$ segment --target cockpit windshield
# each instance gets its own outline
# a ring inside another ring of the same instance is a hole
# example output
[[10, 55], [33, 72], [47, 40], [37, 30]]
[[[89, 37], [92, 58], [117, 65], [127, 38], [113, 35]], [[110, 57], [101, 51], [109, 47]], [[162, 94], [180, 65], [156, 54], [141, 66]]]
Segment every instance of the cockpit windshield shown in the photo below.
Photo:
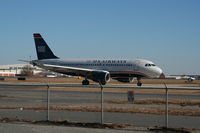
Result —
[[145, 64], [145, 67], [157, 66], [155, 64]]

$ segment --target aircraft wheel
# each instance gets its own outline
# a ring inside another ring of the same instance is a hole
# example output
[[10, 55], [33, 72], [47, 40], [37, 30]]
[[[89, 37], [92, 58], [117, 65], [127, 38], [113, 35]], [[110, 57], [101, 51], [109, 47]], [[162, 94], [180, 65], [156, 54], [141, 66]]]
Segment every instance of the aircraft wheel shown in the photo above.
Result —
[[82, 85], [89, 85], [89, 81], [87, 80], [83, 80], [82, 83]]
[[138, 81], [137, 86], [142, 86], [142, 84], [143, 83], [139, 82]]

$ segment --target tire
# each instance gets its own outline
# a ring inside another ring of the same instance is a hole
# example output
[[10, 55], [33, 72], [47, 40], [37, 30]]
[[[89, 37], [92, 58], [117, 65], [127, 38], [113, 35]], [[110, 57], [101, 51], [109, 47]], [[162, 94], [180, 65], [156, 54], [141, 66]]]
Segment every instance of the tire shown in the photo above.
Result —
[[143, 83], [139, 82], [138, 81], [137, 86], [142, 86], [142, 84]]
[[83, 80], [82, 83], [82, 85], [89, 85], [89, 81], [87, 80]]

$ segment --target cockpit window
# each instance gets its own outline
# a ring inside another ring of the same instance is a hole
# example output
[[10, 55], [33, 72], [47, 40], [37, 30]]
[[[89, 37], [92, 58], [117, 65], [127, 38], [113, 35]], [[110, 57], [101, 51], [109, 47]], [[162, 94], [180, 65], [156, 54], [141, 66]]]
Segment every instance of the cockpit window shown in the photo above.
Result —
[[157, 66], [154, 64], [145, 64], [146, 67]]
[[146, 67], [150, 66], [150, 64], [145, 64]]

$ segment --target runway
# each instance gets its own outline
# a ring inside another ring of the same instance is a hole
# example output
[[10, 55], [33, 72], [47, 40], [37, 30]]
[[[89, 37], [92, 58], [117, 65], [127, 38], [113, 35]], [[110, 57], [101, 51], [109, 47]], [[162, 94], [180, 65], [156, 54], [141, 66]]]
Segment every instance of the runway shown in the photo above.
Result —
[[[22, 107], [46, 107], [47, 103], [47, 89], [45, 89], [47, 85], [43, 83], [6, 83], [0, 82], [0, 107], [20, 107], [17, 109], [0, 109], [0, 118], [16, 118], [36, 120], [45, 120], [47, 114], [46, 110], [39, 110], [27, 110]], [[79, 84], [48, 84], [50, 87], [50, 106], [54, 107], [59, 106], [86, 106], [93, 107], [100, 106], [101, 97], [100, 93], [100, 89], [98, 84], [93, 84], [89, 86], [83, 86]], [[106, 101], [112, 100], [127, 100], [127, 91], [122, 91], [120, 90], [129, 89], [137, 90], [142, 89], [163, 89], [161, 84], [157, 86], [152, 84], [140, 88], [129, 85], [123, 85], [108, 85], [104, 86], [104, 107], [114, 107], [137, 108], [142, 108], [146, 109], [153, 108], [164, 108], [166, 105], [153, 104], [149, 105], [143, 104], [111, 104]], [[138, 126], [165, 126], [165, 116], [163, 115], [146, 114], [140, 113], [136, 113], [104, 112], [104, 122], [109, 123], [126, 123]], [[66, 120], [84, 122], [100, 122], [100, 112], [93, 112], [61, 110], [50, 110], [50, 120]], [[199, 116], [183, 116], [169, 115], [169, 127], [176, 127], [200, 128], [199, 124], [200, 122]], [[176, 94], [170, 94], [168, 98], [176, 99], [199, 100], [199, 87], [190, 87], [179, 85], [172, 85], [168, 88], [186, 89], [195, 90], [197, 93]], [[156, 98], [165, 98], [165, 94], [159, 93], [153, 93], [135, 92], [135, 99]], [[184, 106], [170, 105], [169, 108], [175, 108], [183, 110], [186, 109], [199, 110], [200, 108], [199, 106]], [[119, 89], [119, 92], [106, 91], [110, 89]], [[90, 88], [90, 90], [84, 91], [76, 90], [77, 88], [85, 90], [85, 89]], [[93, 89], [97, 91], [89, 91]]]

